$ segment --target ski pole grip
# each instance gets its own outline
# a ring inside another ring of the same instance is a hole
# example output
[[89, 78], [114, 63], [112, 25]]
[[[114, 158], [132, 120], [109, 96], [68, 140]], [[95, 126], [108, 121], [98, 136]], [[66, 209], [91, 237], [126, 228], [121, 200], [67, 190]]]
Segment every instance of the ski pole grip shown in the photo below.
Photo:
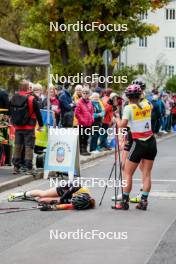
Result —
[[73, 205], [71, 204], [58, 204], [56, 205], [55, 206], [56, 210], [67, 210], [74, 209]]

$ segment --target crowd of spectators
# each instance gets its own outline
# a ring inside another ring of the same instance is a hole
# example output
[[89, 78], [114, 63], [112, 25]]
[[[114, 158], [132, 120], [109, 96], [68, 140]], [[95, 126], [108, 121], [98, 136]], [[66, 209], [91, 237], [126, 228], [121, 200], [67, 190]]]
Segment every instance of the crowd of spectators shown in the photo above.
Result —
[[[118, 105], [120, 108], [122, 104], [122, 98], [115, 93], [114, 94], [111, 88], [103, 89], [94, 84], [95, 85], [90, 86], [77, 84], [73, 89], [67, 82], [63, 87], [60, 85], [50, 87], [50, 97], [50, 108], [54, 113], [54, 126], [67, 128], [72, 127], [79, 127], [79, 133], [80, 151], [81, 155], [89, 155], [92, 153], [96, 153], [105, 150], [110, 150], [107, 139], [108, 137], [107, 130], [112, 126], [113, 114], [117, 109]], [[34, 84], [32, 90], [39, 103], [41, 109], [48, 109], [48, 90], [42, 92], [42, 87], [38, 84]], [[99, 133], [99, 128], [103, 128], [104, 133]]]
[[159, 136], [162, 134], [166, 134], [171, 131], [176, 129], [176, 96], [175, 96], [168, 92], [160, 92], [156, 89], [154, 89], [147, 99], [150, 101], [153, 106], [152, 115], [152, 129], [155, 134]]
[[[53, 114], [54, 126], [67, 128], [74, 127], [79, 127], [79, 136], [80, 154], [86, 156], [92, 153], [98, 153], [98, 152], [111, 150], [111, 146], [109, 143], [107, 130], [113, 126], [114, 122], [114, 118], [116, 111], [121, 113], [126, 100], [123, 95], [124, 94], [119, 95], [110, 88], [104, 89], [95, 84], [90, 85], [86, 84], [84, 85], [78, 84], [73, 87], [68, 83], [51, 86], [49, 90], [44, 88], [38, 83], [35, 84], [28, 82], [28, 89], [27, 93], [35, 97], [35, 102], [37, 101], [39, 109], [46, 109], [50, 108]], [[168, 92], [160, 92], [156, 89], [153, 89], [150, 93], [146, 95], [146, 99], [153, 105], [152, 116], [152, 129], [154, 133], [159, 136], [166, 134], [172, 131], [176, 131], [176, 96]], [[0, 94], [0, 109], [8, 109], [9, 104], [9, 100], [7, 92], [1, 89]], [[6, 123], [7, 121], [6, 114], [4, 116]], [[2, 124], [2, 115], [1, 117], [1, 126]], [[6, 113], [1, 112], [1, 115]]]

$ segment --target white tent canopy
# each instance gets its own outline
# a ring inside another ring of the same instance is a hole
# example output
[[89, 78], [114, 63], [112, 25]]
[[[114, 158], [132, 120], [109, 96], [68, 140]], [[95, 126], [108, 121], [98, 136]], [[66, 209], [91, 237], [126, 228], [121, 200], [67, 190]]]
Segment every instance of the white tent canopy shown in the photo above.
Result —
[[5, 66], [49, 66], [50, 64], [50, 55], [49, 51], [30, 48], [18, 45], [8, 41], [2, 38], [0, 38], [0, 65]]

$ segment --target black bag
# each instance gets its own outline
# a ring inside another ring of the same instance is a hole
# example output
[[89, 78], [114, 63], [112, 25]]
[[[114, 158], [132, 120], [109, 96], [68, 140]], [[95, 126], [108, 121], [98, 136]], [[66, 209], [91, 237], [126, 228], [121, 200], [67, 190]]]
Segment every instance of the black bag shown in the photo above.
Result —
[[73, 111], [68, 111], [70, 112], [65, 112], [63, 116], [62, 117], [62, 126], [64, 127], [68, 127], [66, 128], [70, 127], [73, 127], [73, 123], [74, 115]]
[[29, 109], [28, 102], [28, 97], [30, 96], [24, 96], [17, 94], [15, 94], [12, 98], [10, 102], [10, 111], [12, 123], [13, 125], [22, 126], [28, 124], [28, 123], [30, 119]]

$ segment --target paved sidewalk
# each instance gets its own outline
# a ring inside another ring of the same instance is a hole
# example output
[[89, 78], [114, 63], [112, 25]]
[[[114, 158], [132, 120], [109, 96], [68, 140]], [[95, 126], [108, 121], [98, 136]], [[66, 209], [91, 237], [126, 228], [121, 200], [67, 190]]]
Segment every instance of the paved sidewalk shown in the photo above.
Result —
[[0, 167], [0, 184], [6, 181], [8, 181], [12, 179], [18, 178], [20, 176], [18, 175], [13, 175], [12, 171], [12, 167], [10, 166], [3, 166], [5, 167]]
[[[13, 175], [13, 167], [11, 166], [3, 166], [5, 167], [0, 167], [0, 192], [25, 184], [33, 180], [35, 180], [43, 177], [43, 174], [42, 169], [36, 170], [38, 171], [37, 175], [25, 175], [22, 173], [17, 175]], [[99, 153], [95, 154], [93, 154], [90, 156], [81, 156], [80, 161], [80, 163], [81, 165], [89, 162], [98, 158], [100, 158], [109, 155], [113, 153], [113, 149], [112, 151], [103, 151]]]

